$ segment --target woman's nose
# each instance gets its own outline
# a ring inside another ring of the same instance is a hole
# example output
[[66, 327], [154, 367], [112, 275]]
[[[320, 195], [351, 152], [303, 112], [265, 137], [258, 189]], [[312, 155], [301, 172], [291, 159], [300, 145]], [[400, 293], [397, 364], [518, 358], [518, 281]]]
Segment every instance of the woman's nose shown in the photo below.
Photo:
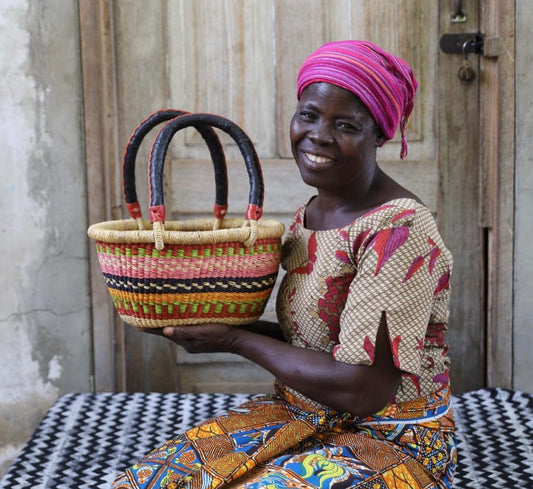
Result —
[[331, 133], [330, 129], [328, 125], [323, 123], [317, 122], [309, 133], [308, 136], [310, 140], [316, 144], [329, 144], [333, 142], [333, 137]]

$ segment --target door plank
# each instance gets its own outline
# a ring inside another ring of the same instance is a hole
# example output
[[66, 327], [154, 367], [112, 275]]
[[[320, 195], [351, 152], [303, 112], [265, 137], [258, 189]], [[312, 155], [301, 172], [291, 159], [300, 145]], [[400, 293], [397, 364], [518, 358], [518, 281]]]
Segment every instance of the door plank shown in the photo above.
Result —
[[487, 385], [513, 388], [513, 284], [514, 196], [514, 77], [508, 75], [514, 72], [514, 34], [515, 2], [508, 0], [504, 1], [490, 0], [481, 4], [481, 30], [487, 38], [499, 38], [497, 51], [495, 56], [481, 56], [480, 70], [483, 81], [480, 111], [481, 126], [480, 143], [480, 166], [483, 172], [479, 182], [482, 193], [480, 218], [483, 226], [487, 228], [488, 249], [487, 254]]
[[[84, 102], [84, 118], [85, 154], [87, 170], [87, 192], [88, 222], [91, 224], [111, 219], [113, 215], [112, 204], [114, 200], [112, 183], [115, 173], [113, 167], [116, 153], [115, 140], [113, 136], [115, 127], [114, 94], [114, 75], [115, 69], [110, 40], [112, 36], [112, 19], [108, 3], [104, 1], [81, 0], [79, 4], [80, 33]], [[114, 349], [114, 309], [105, 285], [98, 262], [94, 243], [90, 242], [90, 272], [92, 322], [91, 326], [94, 388], [96, 392], [116, 390], [115, 372], [122, 370], [118, 364]]]
[[[167, 99], [167, 87], [165, 57], [164, 19], [166, 11], [163, 2], [153, 2], [148, 9], [138, 3], [134, 3], [135, 9], [130, 2], [114, 2], [115, 34], [115, 44], [118, 55], [116, 61], [118, 127], [117, 132], [121, 148], [125, 147], [131, 133], [138, 123], [155, 110], [166, 107]], [[176, 366], [176, 349], [173, 344], [161, 338], [146, 334], [142, 334], [120, 321], [116, 328], [123, 334], [124, 362], [126, 366], [126, 375], [123, 388], [128, 391], [144, 392], [155, 391], [164, 392], [178, 390], [178, 378]], [[149, 147], [150, 135], [137, 156], [137, 185], [139, 201], [143, 207], [143, 212], [147, 217], [148, 188], [145, 171]], [[121, 187], [121, 178], [116, 181], [116, 186]], [[122, 191], [117, 194], [122, 198]]]
[[[461, 55], [450, 55], [439, 52], [438, 59], [439, 142], [438, 156], [441, 177], [438, 210], [439, 225], [444, 239], [454, 258], [454, 272], [452, 276], [451, 310], [448, 336], [452, 363], [451, 375], [453, 392], [460, 392], [481, 387], [485, 384], [485, 332], [484, 301], [485, 281], [483, 276], [485, 253], [483, 234], [478, 218], [479, 200], [479, 67], [477, 58], [472, 57], [471, 63], [478, 74], [476, 81], [466, 84], [460, 81], [457, 75], [462, 59]], [[466, 24], [450, 24], [450, 2], [440, 0], [440, 35], [452, 32], [476, 32], [479, 25], [477, 2], [469, 2]]]
[[[172, 172], [170, 184], [174, 189], [175, 198], [172, 204], [172, 210], [175, 216], [189, 214], [211, 216], [215, 192], [212, 164], [210, 160], [172, 160], [171, 165], [177, 169]], [[289, 219], [299, 206], [308, 201], [311, 196], [317, 194], [315, 189], [304, 184], [294, 161], [285, 159], [265, 159], [261, 161], [265, 189], [264, 216], [286, 214]], [[437, 213], [437, 197], [438, 169], [435, 162], [405, 160], [407, 161], [387, 161], [379, 163], [385, 172], [417, 194], [433, 212]], [[229, 212], [236, 217], [243, 217], [248, 203], [249, 181], [242, 161], [228, 160], [229, 197]]]
[[[357, 38], [369, 40], [405, 60], [411, 65], [419, 85], [415, 101], [415, 106], [407, 127], [406, 134], [409, 146], [409, 159], [433, 161], [435, 166], [437, 153], [436, 121], [438, 116], [436, 95], [437, 60], [438, 12], [432, 2], [421, 2], [417, 0], [410, 0], [399, 2], [391, 2], [387, 0], [378, 0], [371, 2], [360, 2], [359, 8], [352, 7], [352, 22]], [[380, 160], [398, 160], [400, 149], [400, 135], [398, 130], [396, 136], [381, 149], [378, 156]], [[423, 28], [413, 29], [413, 25], [423, 26]]]
[[[172, 4], [168, 14], [169, 101], [173, 107], [191, 111], [209, 112], [223, 115], [245, 128], [255, 145], [258, 152], [267, 155], [274, 155], [276, 146], [275, 135], [271, 128], [275, 126], [275, 107], [274, 103], [275, 81], [272, 70], [274, 42], [273, 36], [272, 0], [251, 1], [231, 0], [216, 2], [209, 0], [183, 0]], [[203, 152], [205, 144], [197, 132], [191, 129], [176, 138], [180, 156], [197, 158]], [[231, 139], [222, 135], [228, 154], [237, 157], [237, 151]]]

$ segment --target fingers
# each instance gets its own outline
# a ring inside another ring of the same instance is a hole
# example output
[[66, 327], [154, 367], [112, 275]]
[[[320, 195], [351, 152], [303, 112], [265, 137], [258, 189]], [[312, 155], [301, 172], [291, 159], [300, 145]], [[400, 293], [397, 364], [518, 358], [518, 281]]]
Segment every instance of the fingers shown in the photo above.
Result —
[[231, 339], [228, 333], [229, 328], [227, 325], [215, 324], [199, 324], [201, 325], [188, 326], [165, 327], [163, 330], [163, 335], [170, 340], [186, 349], [190, 353], [227, 352], [231, 346]]
[[231, 328], [226, 324], [205, 324], [181, 326], [169, 326], [162, 328], [138, 328], [139, 331], [162, 336], [179, 345], [190, 353], [227, 352], [233, 348], [233, 342], [232, 338], [237, 334], [239, 328]]
[[174, 326], [166, 327], [162, 329], [162, 335], [168, 339], [186, 348], [189, 342], [193, 342], [202, 341], [204, 335], [201, 330], [202, 326], [198, 325], [194, 326], [191, 326]]
[[146, 333], [167, 338], [177, 343], [184, 338], [187, 338], [186, 329], [191, 328], [188, 326], [172, 326], [168, 327], [154, 328], [149, 328], [137, 327], [137, 330], [140, 332]]
[[154, 335], [160, 336], [164, 336], [163, 329], [164, 328], [149, 328], [137, 327], [137, 329], [138, 331]]
[[181, 327], [166, 327], [162, 329], [162, 332], [163, 336], [164, 336], [172, 340], [173, 340], [176, 335], [177, 332], [178, 334], [178, 329]]

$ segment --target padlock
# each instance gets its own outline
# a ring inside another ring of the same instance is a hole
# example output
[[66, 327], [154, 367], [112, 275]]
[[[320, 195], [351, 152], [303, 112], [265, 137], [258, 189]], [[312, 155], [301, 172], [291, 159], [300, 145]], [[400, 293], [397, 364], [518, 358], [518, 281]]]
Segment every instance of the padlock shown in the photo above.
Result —
[[458, 72], [459, 79], [464, 82], [468, 83], [474, 80], [475, 76], [475, 72], [471, 66], [468, 60], [468, 48], [473, 44], [473, 40], [468, 40], [463, 43], [462, 47], [463, 57], [463, 63]]
[[469, 82], [473, 81], [475, 77], [475, 73], [474, 69], [470, 66], [468, 59], [464, 59], [463, 61], [463, 65], [459, 68], [458, 75], [459, 79], [464, 82]]

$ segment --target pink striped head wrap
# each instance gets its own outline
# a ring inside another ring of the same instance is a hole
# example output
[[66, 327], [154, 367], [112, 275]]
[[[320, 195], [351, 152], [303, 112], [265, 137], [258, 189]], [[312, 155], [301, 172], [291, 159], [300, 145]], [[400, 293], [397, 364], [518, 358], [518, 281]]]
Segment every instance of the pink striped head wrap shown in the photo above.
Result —
[[408, 63], [367, 41], [348, 40], [327, 43], [307, 57], [299, 71], [297, 79], [297, 96], [299, 100], [303, 90], [309, 85], [316, 82], [326, 82], [351, 91], [360, 98], [382, 130], [385, 137], [383, 143], [393, 137], [399, 124], [401, 132], [401, 149], [400, 156], [403, 160], [407, 154], [407, 142], [405, 136], [405, 127], [414, 106], [414, 100], [418, 84]]

